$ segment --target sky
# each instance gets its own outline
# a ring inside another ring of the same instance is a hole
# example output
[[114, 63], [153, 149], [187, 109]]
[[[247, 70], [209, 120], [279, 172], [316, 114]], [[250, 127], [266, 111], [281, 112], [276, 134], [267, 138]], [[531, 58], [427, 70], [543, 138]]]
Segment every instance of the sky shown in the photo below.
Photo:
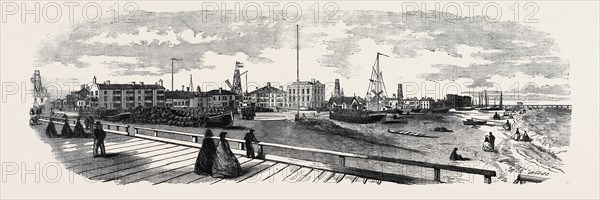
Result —
[[[89, 84], [95, 75], [99, 82], [109, 80], [113, 83], [143, 82], [152, 84], [162, 79], [166, 88], [171, 89], [171, 58], [183, 59], [173, 63], [175, 89], [181, 89], [183, 85], [188, 86], [192, 74], [194, 86], [200, 85], [204, 91], [221, 87], [228, 89], [225, 80], [232, 80], [236, 60], [245, 64], [242, 72], [248, 70], [248, 90], [251, 91], [270, 82], [275, 86], [284, 86], [296, 80], [296, 25], [299, 25], [300, 60], [300, 80], [316, 79], [327, 85], [327, 95], [332, 93], [334, 80], [339, 79], [346, 95], [365, 96], [377, 51], [390, 56], [379, 58], [388, 97], [396, 93], [398, 83], [404, 84], [404, 97], [423, 97], [442, 98], [448, 93], [470, 94], [486, 90], [493, 99], [501, 90], [505, 101], [529, 101], [562, 102], [568, 101], [570, 96], [569, 74], [570, 68], [568, 61], [559, 57], [560, 49], [550, 34], [530, 26], [505, 20], [490, 22], [483, 16], [466, 17], [429, 10], [426, 14], [443, 16], [454, 20], [422, 21], [421, 12], [405, 12], [362, 10], [340, 10], [328, 21], [305, 17], [294, 23], [284, 19], [281, 13], [275, 13], [275, 19], [264, 14], [256, 20], [235, 19], [234, 15], [220, 16], [206, 16], [199, 10], [163, 12], [154, 10], [148, 11], [141, 10], [136, 13], [135, 22], [127, 23], [106, 19], [93, 23], [86, 22], [74, 23], [62, 28], [60, 32], [49, 34], [38, 43], [34, 63], [47, 81], [70, 81]], [[321, 18], [331, 13], [321, 12]]]

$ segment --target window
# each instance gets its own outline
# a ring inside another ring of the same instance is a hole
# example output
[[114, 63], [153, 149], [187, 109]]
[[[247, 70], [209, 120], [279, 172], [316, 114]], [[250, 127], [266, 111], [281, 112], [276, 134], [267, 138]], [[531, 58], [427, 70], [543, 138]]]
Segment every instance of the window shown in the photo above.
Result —
[[95, 91], [95, 95], [98, 95], [98, 91]]
[[102, 93], [106, 95], [107, 93], [107, 91], [105, 91]]
[[[141, 96], [138, 96], [138, 99], [136, 100], [141, 101]], [[139, 94], [139, 91], [138, 92]]]
[[104, 101], [108, 101], [107, 98], [107, 96], [104, 96]]
[[307, 99], [307, 101], [310, 101], [310, 96], [308, 96]]

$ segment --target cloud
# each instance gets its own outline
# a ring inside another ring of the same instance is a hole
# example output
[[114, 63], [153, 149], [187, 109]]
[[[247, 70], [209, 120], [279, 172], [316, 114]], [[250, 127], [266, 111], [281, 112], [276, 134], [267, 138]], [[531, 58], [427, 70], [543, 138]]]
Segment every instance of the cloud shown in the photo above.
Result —
[[[395, 91], [395, 84], [403, 82], [459, 82], [470, 87], [491, 87], [502, 81], [502, 87], [509, 88], [510, 81], [520, 79], [539, 82], [540, 90], [552, 95], [568, 95], [569, 63], [556, 55], [559, 48], [549, 34], [512, 22], [487, 23], [479, 16], [446, 22], [421, 22], [420, 14], [410, 13], [404, 17], [398, 12], [362, 11], [339, 10], [336, 23], [316, 23], [309, 19], [304, 19], [295, 24], [283, 20], [251, 22], [242, 22], [229, 19], [202, 21], [200, 11], [166, 12], [159, 13], [140, 11], [137, 24], [103, 22], [72, 24], [65, 33], [51, 40], [40, 42], [36, 63], [40, 66], [64, 66], [70, 68], [92, 69], [103, 68], [109, 71], [105, 76], [132, 76], [170, 77], [172, 66], [177, 80], [187, 80], [192, 72], [196, 79], [219, 81], [231, 78], [234, 61], [243, 61], [254, 78], [266, 81], [289, 82], [295, 80], [296, 24], [300, 24], [300, 58], [302, 79], [317, 78], [329, 83], [340, 77], [346, 85], [346, 93], [362, 94], [366, 89], [376, 53], [380, 52], [391, 56], [380, 59], [389, 94]], [[181, 61], [171, 62], [171, 58], [181, 58]], [[274, 76], [261, 75], [270, 73], [278, 74]]]

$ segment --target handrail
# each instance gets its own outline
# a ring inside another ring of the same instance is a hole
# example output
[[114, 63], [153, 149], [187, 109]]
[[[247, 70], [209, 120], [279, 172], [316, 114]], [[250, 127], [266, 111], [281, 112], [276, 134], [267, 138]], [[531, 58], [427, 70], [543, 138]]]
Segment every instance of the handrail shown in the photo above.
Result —
[[[370, 160], [387, 162], [422, 167], [434, 169], [434, 179], [439, 182], [441, 178], [441, 170], [445, 170], [473, 174], [484, 175], [484, 183], [491, 183], [491, 177], [497, 176], [496, 171], [489, 170], [466, 167], [450, 165], [432, 163], [402, 159], [368, 155], [363, 155], [327, 150], [303, 147], [264, 142], [253, 142], [253, 144], [258, 145], [258, 156], [263, 158], [267, 155], [263, 152], [263, 147], [273, 147], [289, 149], [315, 153], [319, 153], [333, 155], [339, 157], [338, 164], [344, 166], [346, 158], [353, 158]], [[191, 136], [193, 142], [198, 142], [198, 137], [204, 138], [204, 135], [183, 132], [140, 127], [133, 127], [136, 133], [140, 130], [154, 131], [154, 136], [158, 137], [158, 132]], [[226, 138], [228, 141], [237, 142], [239, 143], [239, 148], [244, 149], [245, 140], [230, 138]], [[212, 139], [219, 139], [219, 137], [212, 137]]]
[[[272, 143], [264, 142], [253, 142], [253, 144], [258, 145], [258, 158], [265, 158], [264, 147], [272, 147], [288, 149], [315, 153], [319, 153], [339, 156], [338, 165], [345, 167], [345, 158], [352, 158], [369, 160], [387, 162], [399, 164], [415, 166], [434, 169], [434, 181], [440, 181], [441, 177], [441, 170], [445, 170], [473, 174], [484, 175], [484, 183], [491, 184], [491, 177], [496, 177], [496, 172], [492, 170], [481, 169], [443, 164], [430, 163], [426, 162], [402, 159], [370, 155], [364, 155], [349, 153], [327, 150], [303, 147]], [[133, 132], [129, 131], [130, 125], [123, 125], [109, 124], [118, 127], [126, 127], [126, 131], [118, 131], [111, 130], [109, 125], [107, 132], [115, 133], [135, 137], [139, 132], [139, 130], [154, 131], [154, 137], [160, 138], [158, 133], [163, 133], [183, 135], [192, 137], [192, 143], [198, 143], [200, 137], [204, 138], [204, 135], [177, 131], [165, 130], [142, 127], [133, 127]], [[225, 138], [229, 141], [238, 143], [238, 148], [243, 150], [245, 147], [245, 140], [230, 138]], [[213, 139], [219, 139], [219, 137], [210, 137]], [[186, 146], [190, 144], [182, 144]], [[178, 143], [176, 142], [170, 141], [173, 143]], [[150, 136], [144, 136], [145, 138]]]

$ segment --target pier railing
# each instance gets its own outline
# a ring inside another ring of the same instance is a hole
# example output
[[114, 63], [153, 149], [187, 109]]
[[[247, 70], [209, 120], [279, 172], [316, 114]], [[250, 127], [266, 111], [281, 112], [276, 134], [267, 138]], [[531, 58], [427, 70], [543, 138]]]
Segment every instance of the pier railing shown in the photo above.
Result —
[[[370, 155], [364, 155], [312, 148], [300, 147], [288, 145], [265, 142], [254, 142], [253, 144], [258, 146], [257, 153], [259, 158], [266, 158], [265, 148], [270, 147], [294, 150], [306, 152], [325, 154], [336, 156], [338, 157], [337, 164], [341, 167], [346, 167], [346, 159], [349, 158], [386, 162], [405, 165], [414, 166], [433, 169], [434, 173], [434, 181], [441, 181], [441, 170], [480, 175], [484, 176], [484, 183], [491, 184], [491, 178], [496, 176], [496, 172], [491, 170], [482, 169], [459, 166], [433, 163], [410, 160]], [[177, 131], [165, 130], [141, 127], [131, 127], [128, 125], [123, 125], [107, 123], [103, 123], [106, 132], [152, 140], [198, 148], [202, 145], [199, 142], [203, 135]], [[183, 141], [161, 137], [162, 134], [172, 134], [190, 137], [190, 141]], [[245, 150], [245, 140], [230, 138], [225, 138], [230, 142], [234, 142], [238, 144], [238, 149]], [[153, 135], [140, 134], [140, 131], [149, 131]], [[43, 121], [48, 121], [49, 117], [42, 117]], [[210, 137], [213, 139], [219, 139], [219, 137]], [[65, 119], [60, 118], [58, 118], [63, 121]], [[111, 129], [113, 127], [116, 129]]]

